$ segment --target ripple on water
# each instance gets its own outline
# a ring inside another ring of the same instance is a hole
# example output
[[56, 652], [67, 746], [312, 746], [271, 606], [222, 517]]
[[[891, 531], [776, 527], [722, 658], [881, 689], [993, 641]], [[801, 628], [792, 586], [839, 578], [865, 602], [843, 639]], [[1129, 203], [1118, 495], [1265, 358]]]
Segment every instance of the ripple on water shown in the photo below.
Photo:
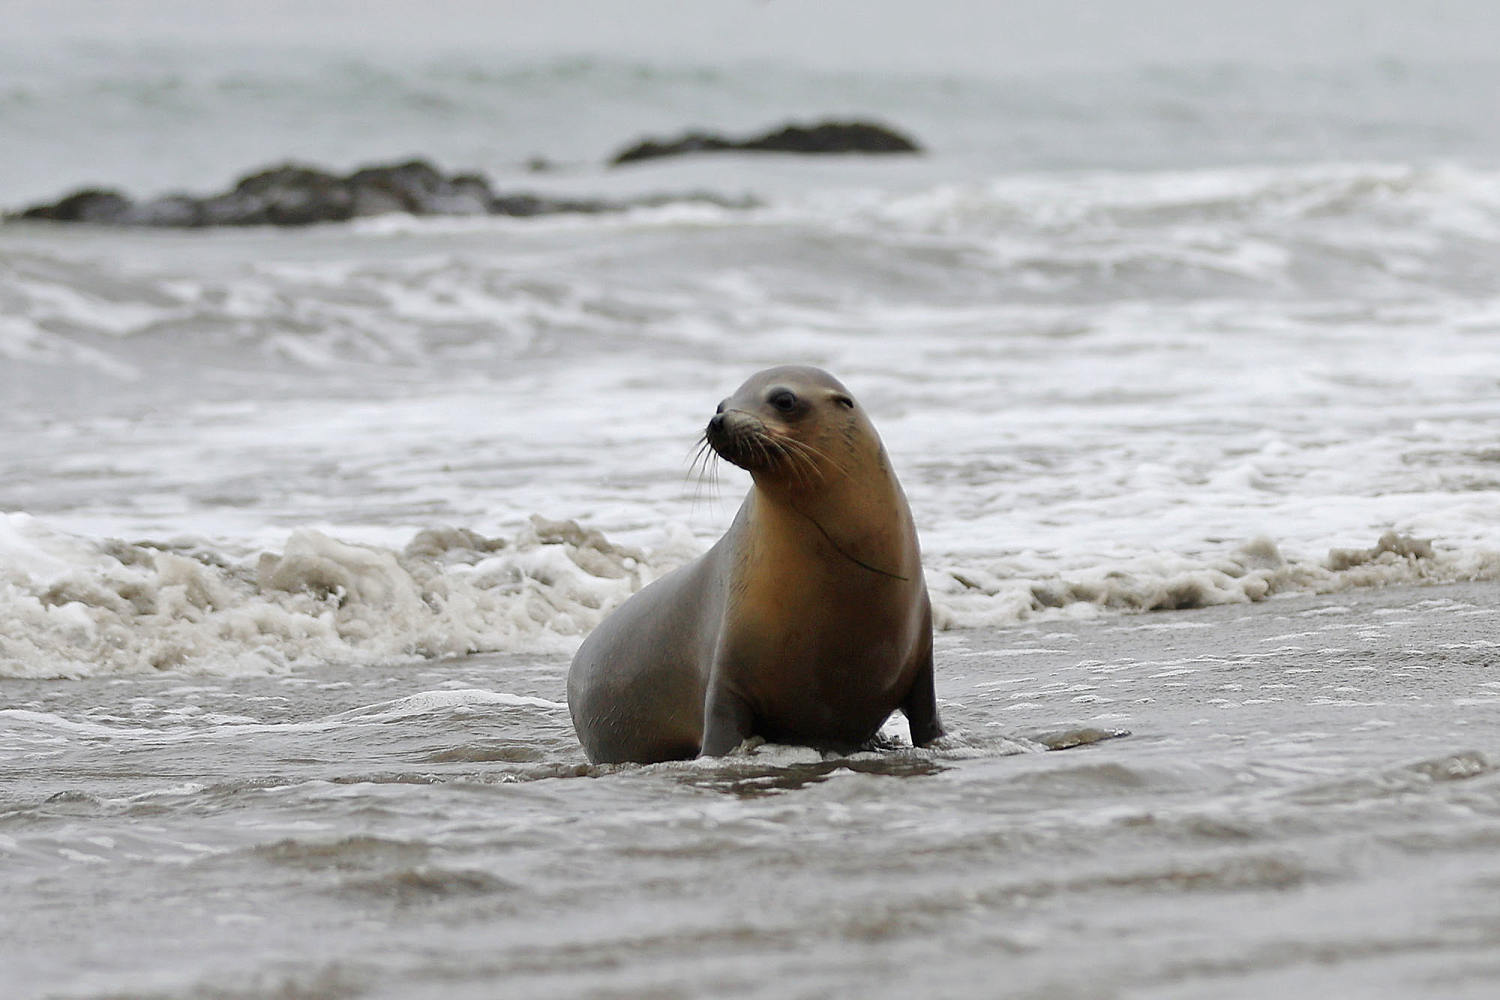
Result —
[[314, 870], [365, 870], [397, 865], [410, 865], [425, 861], [432, 852], [430, 846], [415, 841], [391, 839], [368, 835], [355, 835], [325, 840], [289, 838], [249, 848], [248, 854], [275, 865]]
[[485, 897], [519, 892], [522, 888], [515, 883], [480, 870], [468, 869], [453, 869], [435, 866], [418, 866], [347, 879], [341, 882], [338, 890], [339, 894], [383, 900], [402, 907], [433, 903], [448, 899], [468, 897]]
[[1373, 774], [1351, 776], [1294, 789], [1285, 794], [1288, 799], [1298, 804], [1310, 806], [1349, 806], [1401, 796], [1427, 793], [1450, 782], [1462, 782], [1495, 774], [1500, 767], [1485, 754], [1475, 750], [1464, 750], [1382, 770]]

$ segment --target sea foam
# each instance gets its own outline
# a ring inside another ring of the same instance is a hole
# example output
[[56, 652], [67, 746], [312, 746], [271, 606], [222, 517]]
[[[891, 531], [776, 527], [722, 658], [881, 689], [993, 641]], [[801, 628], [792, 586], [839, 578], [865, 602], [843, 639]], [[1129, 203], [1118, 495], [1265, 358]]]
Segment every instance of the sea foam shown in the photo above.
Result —
[[277, 672], [320, 663], [367, 663], [513, 649], [556, 652], [569, 650], [611, 607], [685, 557], [670, 546], [651, 557], [574, 525], [537, 518], [510, 539], [487, 539], [465, 530], [421, 531], [403, 551], [346, 543], [310, 529], [294, 530], [280, 552], [228, 553], [204, 543], [130, 543], [64, 534], [26, 514], [0, 516], [0, 615], [8, 624], [0, 640], [0, 676], [55, 677], [170, 670], [224, 674]]
[[[536, 518], [510, 538], [487, 538], [460, 528], [421, 531], [401, 550], [345, 542], [309, 528], [293, 531], [279, 551], [229, 552], [202, 541], [132, 543], [64, 534], [25, 513], [0, 516], [0, 617], [8, 623], [0, 641], [0, 677], [74, 677], [169, 670], [223, 675], [275, 673], [325, 663], [376, 663], [494, 651], [564, 654], [633, 592], [696, 555], [697, 543], [685, 534], [650, 552], [618, 544], [573, 522]], [[1429, 542], [1389, 533], [1368, 549], [1337, 549], [1318, 559], [1287, 559], [1269, 539], [1256, 539], [1217, 558], [1142, 556], [1044, 578], [1007, 574], [1004, 565], [940, 557], [926, 566], [936, 626], [945, 629], [1001, 626], [1032, 618], [1246, 603], [1290, 592], [1328, 592], [1398, 583], [1500, 578], [1500, 552], [1439, 550]]]

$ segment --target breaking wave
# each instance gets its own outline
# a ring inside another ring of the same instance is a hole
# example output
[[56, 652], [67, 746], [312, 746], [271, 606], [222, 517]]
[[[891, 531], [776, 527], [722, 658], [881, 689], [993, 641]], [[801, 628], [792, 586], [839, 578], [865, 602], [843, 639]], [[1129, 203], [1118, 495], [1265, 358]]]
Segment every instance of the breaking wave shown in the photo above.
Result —
[[1341, 299], [1351, 295], [1401, 298], [1418, 292], [1452, 295], [1493, 294], [1496, 286], [1486, 262], [1500, 245], [1500, 173], [1456, 165], [1328, 163], [1287, 167], [1249, 167], [1139, 174], [1013, 175], [980, 182], [946, 184], [863, 207], [863, 218], [874, 228], [903, 231], [941, 242], [953, 251], [966, 246], [968, 266], [988, 266], [1004, 284], [1009, 297], [1023, 301], [1100, 300], [1139, 296], [1190, 299], [1252, 293], [1261, 299], [1300, 296]]
[[101, 541], [60, 533], [25, 514], [0, 517], [0, 615], [9, 625], [0, 639], [0, 676], [52, 677], [173, 670], [226, 674], [276, 672], [319, 663], [368, 663], [499, 650], [566, 651], [613, 606], [686, 556], [670, 549], [649, 557], [574, 524], [536, 518], [512, 539], [486, 538], [461, 529], [422, 531], [401, 551], [345, 543], [308, 528], [293, 532], [280, 552], [229, 554], [204, 544]]
[[1047, 614], [1087, 615], [1105, 611], [1159, 611], [1256, 602], [1285, 593], [1331, 593], [1378, 586], [1500, 579], [1500, 552], [1485, 550], [1441, 551], [1429, 541], [1387, 532], [1368, 548], [1333, 548], [1320, 558], [1286, 558], [1272, 539], [1256, 538], [1218, 558], [1196, 559], [1166, 554], [1139, 556], [1123, 562], [1043, 578], [1003, 576], [997, 568], [949, 563], [927, 569], [938, 628], [970, 628], [1002, 625]]
[[[1399, 303], [1433, 295], [1461, 307], [1500, 293], [1492, 262], [1500, 246], [1500, 173], [1454, 165], [1326, 164], [1131, 174], [1007, 176], [898, 194], [847, 188], [773, 200], [770, 209], [748, 214], [713, 208], [652, 209], [609, 220], [421, 220], [389, 216], [328, 237], [340, 248], [335, 260], [311, 260], [274, 234], [251, 235], [270, 251], [293, 256], [199, 273], [200, 242], [157, 241], [166, 266], [144, 270], [107, 260], [69, 260], [46, 245], [0, 253], [0, 358], [140, 377], [165, 342], [325, 374], [346, 365], [408, 368], [449, 361], [498, 369], [521, 356], [625, 336], [677, 339], [683, 325], [772, 327], [788, 318], [711, 269], [690, 279], [686, 287], [651, 290], [635, 282], [602, 285], [596, 276], [548, 266], [520, 270], [491, 253], [500, 234], [560, 225], [592, 232], [674, 233], [684, 226], [733, 234], [738, 254], [785, 263], [787, 239], [826, 246], [807, 295], [838, 277], [840, 259], [882, 280], [861, 292], [889, 309], [907, 289], [921, 303], [959, 292], [966, 307], [1040, 305], [1077, 309], [1078, 304], [1161, 299]], [[409, 236], [429, 240], [431, 253], [356, 262], [336, 258]], [[630, 243], [631, 260], [654, 251]]]
[[[623, 546], [575, 523], [537, 518], [511, 538], [487, 538], [463, 529], [422, 530], [401, 550], [346, 543], [309, 528], [293, 531], [280, 551], [226, 553], [205, 542], [159, 543], [93, 539], [59, 532], [26, 514], [0, 516], [0, 615], [8, 624], [0, 639], [0, 677], [74, 677], [167, 670], [225, 675], [274, 673], [322, 663], [375, 663], [503, 650], [564, 654], [628, 595], [694, 556], [700, 546], [686, 534], [653, 552]], [[1256, 601], [1288, 592], [1328, 592], [1391, 584], [1500, 579], [1500, 552], [1442, 552], [1428, 542], [1390, 533], [1368, 549], [1335, 549], [1319, 560], [1288, 559], [1267, 539], [1255, 540], [1219, 559], [1145, 558], [1047, 579], [1002, 576], [1001, 567], [940, 562], [926, 567], [938, 628], [995, 627], [1038, 616], [1174, 609]]]

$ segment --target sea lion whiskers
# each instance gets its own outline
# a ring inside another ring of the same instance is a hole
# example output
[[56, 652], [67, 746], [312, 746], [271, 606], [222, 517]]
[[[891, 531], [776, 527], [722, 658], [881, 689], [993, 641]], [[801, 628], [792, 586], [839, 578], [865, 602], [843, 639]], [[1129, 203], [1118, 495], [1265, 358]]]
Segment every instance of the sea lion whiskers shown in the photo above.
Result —
[[702, 498], [704, 486], [706, 481], [711, 497], [719, 497], [720, 487], [718, 472], [718, 454], [712, 447], [705, 430], [700, 436], [692, 452], [689, 466], [684, 478], [694, 480], [694, 505]]
[[[684, 480], [699, 477], [706, 469], [705, 457], [710, 445], [705, 432], [694, 443], [690, 448], [688, 454], [688, 466], [684, 476]], [[700, 463], [704, 464], [704, 468], [700, 469]]]
[[[754, 468], [763, 467], [772, 460], [763, 441], [768, 432], [763, 420], [756, 414], [748, 410], [737, 408], [725, 409], [722, 404], [718, 414], [705, 430], [705, 436], [716, 455], [748, 471]], [[724, 416], [731, 413], [739, 416], [735, 423], [725, 426], [722, 422]]]
[[809, 485], [824, 478], [823, 470], [802, 450], [797, 446], [801, 443], [781, 435], [773, 435], [768, 438], [769, 444], [800, 485]]
[[809, 463], [817, 472], [820, 478], [824, 478], [823, 464], [830, 466], [835, 470], [846, 477], [851, 475], [850, 469], [823, 450], [806, 441], [788, 436], [783, 436], [778, 439], [785, 445], [797, 450], [801, 458]]
[[823, 472], [816, 459], [824, 459], [847, 476], [848, 470], [815, 448], [768, 423], [757, 413], [736, 407], [721, 411], [739, 414], [745, 421], [733, 431], [728, 444], [737, 454], [729, 459], [739, 465], [741, 460], [749, 460], [758, 468], [787, 468], [800, 484], [810, 483], [808, 472], [823, 479]]
[[769, 445], [769, 436], [763, 432], [748, 435], [746, 439], [760, 454], [762, 467], [774, 467], [777, 463]]

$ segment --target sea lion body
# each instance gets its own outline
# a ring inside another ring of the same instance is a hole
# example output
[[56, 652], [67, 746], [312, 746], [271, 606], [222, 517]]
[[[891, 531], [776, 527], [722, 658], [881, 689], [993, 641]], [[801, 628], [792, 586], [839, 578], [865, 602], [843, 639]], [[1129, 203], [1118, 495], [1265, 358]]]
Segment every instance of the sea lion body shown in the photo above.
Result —
[[569, 671], [568, 700], [576, 730], [590, 760], [597, 762], [649, 762], [728, 753], [750, 736], [847, 752], [869, 741], [894, 709], [907, 714], [914, 741], [923, 746], [942, 734], [933, 693], [931, 616], [915, 529], [905, 497], [874, 429], [842, 384], [817, 368], [782, 367], [758, 373], [721, 405], [705, 436], [719, 455], [751, 472], [754, 483], [729, 530], [706, 554], [633, 595], [584, 640]]

